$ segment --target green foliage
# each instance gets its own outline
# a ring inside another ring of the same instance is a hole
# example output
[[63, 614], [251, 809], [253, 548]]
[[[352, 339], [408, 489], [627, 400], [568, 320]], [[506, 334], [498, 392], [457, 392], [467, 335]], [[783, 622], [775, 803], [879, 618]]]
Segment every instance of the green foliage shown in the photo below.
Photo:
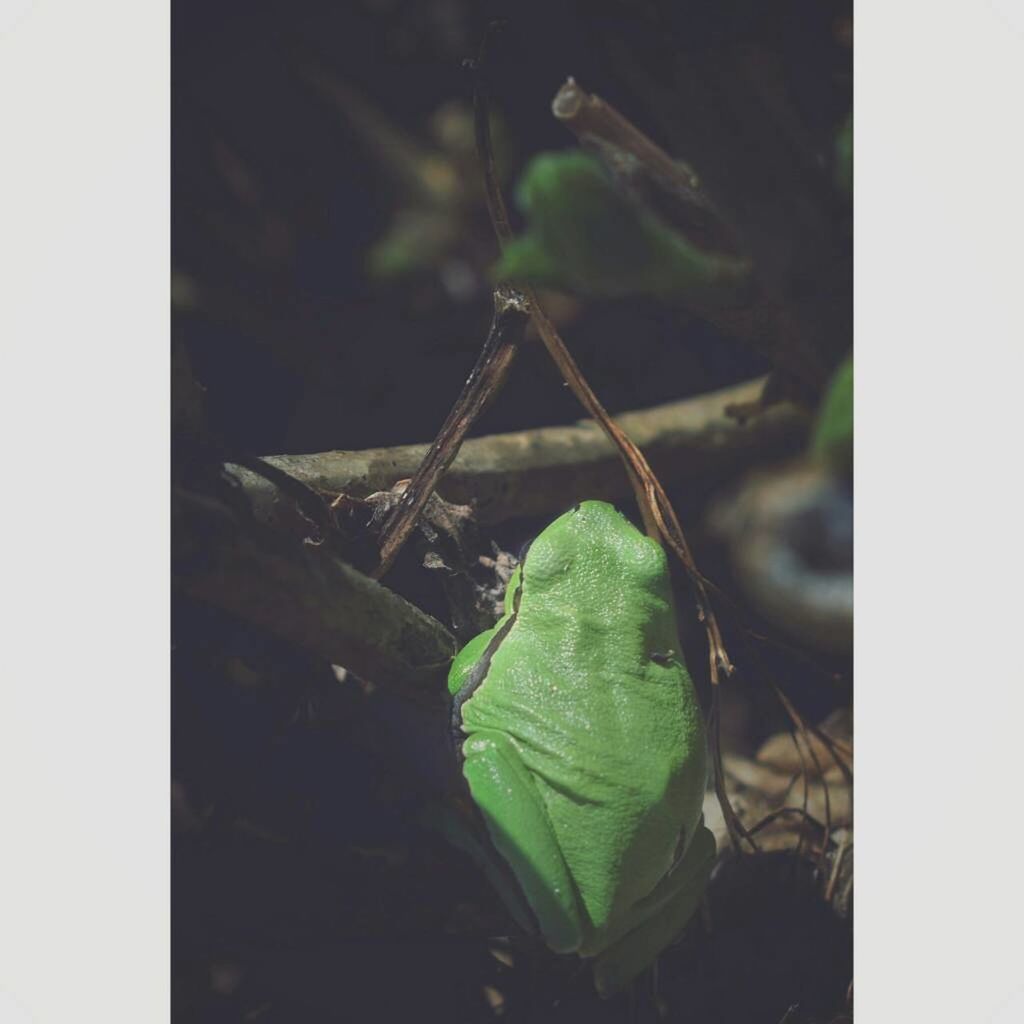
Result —
[[854, 381], [853, 360], [851, 354], [840, 366], [834, 374], [820, 408], [817, 422], [811, 443], [811, 453], [825, 460], [837, 468], [847, 470], [852, 467], [853, 453], [853, 429], [854, 410], [853, 391]]
[[529, 163], [517, 190], [518, 203], [528, 219], [528, 231], [508, 246], [495, 272], [499, 279], [551, 286], [586, 295], [608, 297], [647, 293], [666, 299], [676, 298], [709, 307], [729, 306], [743, 297], [750, 267], [742, 260], [698, 248], [616, 184], [599, 160], [580, 151], [540, 154]]
[[397, 211], [387, 232], [370, 249], [367, 256], [367, 267], [371, 276], [378, 279], [393, 279], [434, 269], [454, 247], [457, 240], [457, 230], [462, 226], [454, 210], [408, 207]]

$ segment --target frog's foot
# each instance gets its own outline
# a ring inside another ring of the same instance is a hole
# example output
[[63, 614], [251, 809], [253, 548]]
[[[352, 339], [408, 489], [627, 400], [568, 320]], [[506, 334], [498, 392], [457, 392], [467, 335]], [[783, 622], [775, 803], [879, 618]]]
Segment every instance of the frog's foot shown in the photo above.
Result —
[[715, 860], [716, 848], [712, 833], [701, 824], [683, 859], [677, 866], [636, 909], [641, 923], [596, 957], [594, 961], [594, 979], [597, 990], [604, 997], [623, 989], [638, 975], [653, 963], [659, 954], [685, 926], [699, 904]]

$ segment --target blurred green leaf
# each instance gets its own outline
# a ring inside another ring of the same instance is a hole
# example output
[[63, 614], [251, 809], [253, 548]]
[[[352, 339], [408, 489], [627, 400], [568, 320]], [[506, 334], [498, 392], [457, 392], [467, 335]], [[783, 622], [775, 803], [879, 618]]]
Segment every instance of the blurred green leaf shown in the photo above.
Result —
[[586, 295], [616, 297], [632, 294], [649, 294], [668, 299], [677, 298], [710, 307], [730, 306], [743, 298], [749, 276], [749, 264], [734, 257], [703, 250], [686, 239], [628, 193], [618, 188], [599, 160], [581, 151], [540, 154], [528, 165], [517, 190], [517, 200], [528, 221], [528, 231], [507, 247], [495, 271], [498, 279], [551, 286]]
[[367, 267], [371, 276], [381, 279], [396, 278], [436, 268], [456, 246], [460, 224], [451, 210], [409, 206], [396, 211], [387, 232], [371, 246], [367, 255]]
[[817, 422], [811, 442], [811, 453], [841, 469], [852, 468], [853, 452], [853, 426], [854, 412], [853, 389], [854, 381], [853, 360], [851, 355], [842, 363], [833, 376], [820, 408]]

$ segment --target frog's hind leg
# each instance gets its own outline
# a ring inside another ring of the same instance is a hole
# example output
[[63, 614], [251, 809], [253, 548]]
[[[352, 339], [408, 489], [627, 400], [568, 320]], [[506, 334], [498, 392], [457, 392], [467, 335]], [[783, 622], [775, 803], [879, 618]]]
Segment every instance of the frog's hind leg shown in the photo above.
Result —
[[[702, 824], [692, 840], [683, 860], [636, 909], [641, 923], [598, 956], [594, 962], [595, 984], [600, 994], [608, 995], [623, 989], [639, 974], [653, 963], [658, 955], [683, 928], [698, 906], [715, 861], [716, 849], [714, 837]], [[645, 907], [650, 909], [645, 918]]]
[[503, 733], [492, 730], [474, 731], [463, 745], [464, 761], [463, 770], [476, 804], [481, 810], [494, 846], [512, 868], [535, 915], [546, 942], [556, 953], [576, 952], [582, 941], [582, 922], [586, 913], [533, 777], [523, 762], [513, 741]]

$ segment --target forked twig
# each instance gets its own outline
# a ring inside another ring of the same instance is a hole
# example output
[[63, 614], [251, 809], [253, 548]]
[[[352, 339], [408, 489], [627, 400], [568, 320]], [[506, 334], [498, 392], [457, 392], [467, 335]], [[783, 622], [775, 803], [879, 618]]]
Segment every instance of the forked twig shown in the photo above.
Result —
[[[494, 293], [494, 316], [489, 334], [475, 366], [443, 426], [382, 531], [380, 560], [372, 576], [378, 579], [386, 573], [414, 527], [416, 520], [441, 477], [454, 460], [470, 427], [504, 383], [523, 337], [529, 317], [529, 303], [524, 291], [508, 286], [499, 286]], [[489, 124], [485, 125], [488, 147], [481, 149], [481, 128], [476, 123], [476, 137], [486, 185], [485, 194], [489, 215], [500, 244], [504, 245], [513, 236], [508, 213], [499, 185], [489, 140]]]
[[[713, 684], [718, 684], [722, 676], [728, 677], [733, 671], [707, 592], [704, 580], [696, 566], [676, 513], [643, 454], [612, 419], [583, 376], [554, 326], [544, 313], [533, 287], [520, 285], [529, 304], [531, 317], [551, 357], [576, 397], [617, 448], [626, 464], [648, 534], [662, 538], [686, 568], [695, 590], [699, 617], [706, 630], [709, 647], [710, 675]], [[483, 61], [487, 39], [486, 34], [476, 66], [476, 83], [474, 109], [477, 145], [484, 171], [488, 207], [496, 234], [503, 245], [512, 238], [507, 210], [494, 167], [493, 149], [490, 136], [489, 102], [483, 80]]]
[[[810, 731], [803, 718], [776, 683], [771, 682], [772, 688], [787, 714], [795, 725], [807, 746], [807, 750], [816, 768], [822, 784], [825, 807], [825, 819], [824, 830], [819, 856], [819, 865], [823, 866], [829, 838], [832, 831], [832, 825], [830, 791], [822, 766], [809, 738]], [[806, 763], [795, 734], [791, 732], [804, 768], [806, 786]]]

